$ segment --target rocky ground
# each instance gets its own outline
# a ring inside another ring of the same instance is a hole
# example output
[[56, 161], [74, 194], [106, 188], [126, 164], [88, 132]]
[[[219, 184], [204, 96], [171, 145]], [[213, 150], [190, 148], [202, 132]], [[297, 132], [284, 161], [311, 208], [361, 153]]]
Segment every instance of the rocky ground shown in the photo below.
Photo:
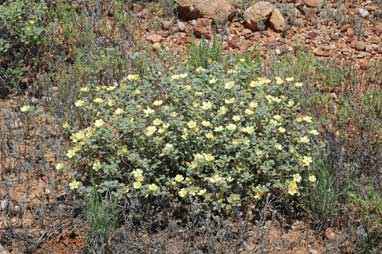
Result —
[[372, 61], [382, 59], [382, 6], [378, 1], [342, 1], [325, 1], [325, 5], [322, 1], [307, 0], [303, 1], [274, 1], [274, 3], [259, 1], [247, 8], [242, 8], [237, 4], [232, 4], [228, 1], [208, 1], [209, 5], [204, 4], [205, 1], [189, 0], [179, 0], [178, 17], [154, 17], [150, 14], [158, 7], [152, 4], [148, 5], [138, 4], [133, 6], [133, 10], [139, 18], [141, 26], [135, 32], [137, 37], [141, 36], [147, 39], [155, 50], [174, 50], [182, 53], [189, 46], [192, 36], [210, 38], [215, 34], [225, 36], [224, 48], [232, 50], [245, 52], [254, 47], [260, 50], [265, 57], [273, 54], [280, 55], [294, 50], [294, 46], [298, 46], [320, 57], [329, 59], [338, 59], [344, 66], [354, 63], [363, 69]]

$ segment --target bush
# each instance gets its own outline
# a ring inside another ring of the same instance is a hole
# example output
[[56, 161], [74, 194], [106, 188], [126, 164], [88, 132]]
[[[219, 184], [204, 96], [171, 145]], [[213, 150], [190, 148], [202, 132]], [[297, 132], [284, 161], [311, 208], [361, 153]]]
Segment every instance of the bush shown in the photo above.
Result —
[[33, 69], [37, 63], [36, 58], [38, 57], [40, 48], [44, 42], [45, 30], [43, 22], [44, 18], [47, 14], [47, 4], [42, 0], [28, 1], [30, 0], [5, 0], [0, 5], [0, 78], [0, 95], [4, 96], [14, 88], [19, 86], [28, 70]]
[[88, 190], [91, 182], [95, 180], [100, 191], [112, 190], [115, 194], [148, 200], [153, 199], [168, 199], [181, 202], [196, 200], [210, 205], [216, 209], [229, 211], [236, 206], [253, 206], [267, 194], [273, 195], [282, 201], [304, 197], [304, 187], [316, 181], [310, 167], [320, 151], [321, 145], [316, 139], [317, 132], [314, 128], [313, 117], [301, 115], [300, 98], [301, 83], [295, 83], [292, 78], [283, 79], [279, 77], [270, 79], [253, 76], [254, 64], [243, 59], [230, 63], [231, 68], [224, 69], [221, 64], [214, 62], [208, 68], [184, 69], [173, 75], [167, 76], [157, 73], [143, 77], [136, 75], [129, 75], [124, 82], [110, 86], [88, 86], [81, 88], [79, 100], [74, 104], [84, 118], [82, 128], [64, 126], [71, 135], [72, 147], [67, 151], [76, 179], [71, 185], [71, 189]]

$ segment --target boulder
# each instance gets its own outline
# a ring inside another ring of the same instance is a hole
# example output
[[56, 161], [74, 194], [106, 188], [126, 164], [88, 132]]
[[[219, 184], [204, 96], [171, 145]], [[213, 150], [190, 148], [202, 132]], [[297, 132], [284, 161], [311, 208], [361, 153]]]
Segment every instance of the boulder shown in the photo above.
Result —
[[207, 0], [209, 1], [203, 0], [176, 0], [177, 6], [177, 11], [181, 19], [190, 20], [200, 18], [209, 18], [217, 22], [224, 22], [232, 18], [235, 13], [235, 9], [231, 3], [227, 0]]
[[278, 32], [281, 32], [286, 30], [287, 24], [285, 19], [279, 9], [275, 8], [272, 13], [270, 18], [269, 21], [273, 29]]
[[265, 28], [265, 25], [269, 19], [274, 9], [273, 5], [268, 2], [262, 1], [260, 1], [251, 6], [245, 10], [244, 14], [244, 18], [245, 26], [253, 31], [262, 30]]
[[200, 18], [196, 20], [193, 25], [193, 29], [195, 36], [200, 38], [203, 37], [210, 39], [212, 38], [212, 20], [207, 18]]

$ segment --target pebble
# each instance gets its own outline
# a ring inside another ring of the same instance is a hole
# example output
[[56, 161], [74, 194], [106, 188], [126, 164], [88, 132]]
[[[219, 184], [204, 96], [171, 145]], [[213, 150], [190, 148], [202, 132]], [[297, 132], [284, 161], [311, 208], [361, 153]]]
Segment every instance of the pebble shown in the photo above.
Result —
[[358, 8], [357, 11], [360, 16], [364, 18], [365, 18], [370, 15], [369, 11], [363, 8]]

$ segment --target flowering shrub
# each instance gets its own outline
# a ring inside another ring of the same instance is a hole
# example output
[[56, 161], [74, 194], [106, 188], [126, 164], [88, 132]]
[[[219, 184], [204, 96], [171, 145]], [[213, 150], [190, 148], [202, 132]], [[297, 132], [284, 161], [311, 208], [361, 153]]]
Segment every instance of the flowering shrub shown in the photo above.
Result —
[[[315, 182], [315, 177], [310, 165], [321, 148], [315, 137], [319, 133], [315, 130], [312, 117], [300, 114], [301, 84], [291, 79], [255, 77], [253, 65], [242, 58], [227, 70], [217, 63], [212, 63], [207, 69], [199, 68], [168, 76], [146, 79], [137, 75], [130, 75], [118, 85], [94, 87], [90, 86], [83, 87], [80, 92], [81, 96], [75, 105], [88, 122], [82, 129], [76, 129], [64, 124], [71, 136], [72, 146], [66, 153], [77, 178], [70, 185], [71, 189], [85, 190], [89, 188], [89, 183], [95, 180], [100, 190], [111, 189], [122, 195], [141, 198], [164, 197], [183, 202], [194, 200], [210, 204], [215, 208], [230, 210], [233, 206], [252, 205], [269, 193], [281, 199], [302, 196], [304, 187]], [[58, 168], [62, 169], [63, 165], [59, 164]]]

